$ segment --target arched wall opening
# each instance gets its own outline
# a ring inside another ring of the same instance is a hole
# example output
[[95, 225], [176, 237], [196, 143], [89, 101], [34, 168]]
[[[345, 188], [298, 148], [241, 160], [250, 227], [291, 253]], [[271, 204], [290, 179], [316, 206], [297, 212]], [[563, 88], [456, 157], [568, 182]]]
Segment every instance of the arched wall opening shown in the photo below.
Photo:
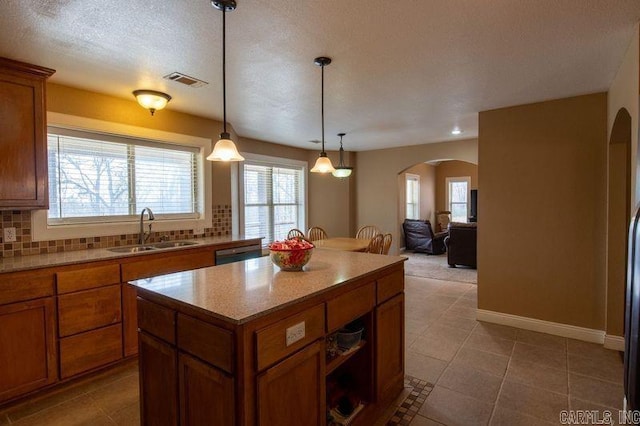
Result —
[[606, 265], [607, 279], [606, 324], [606, 336], [617, 336], [621, 338], [624, 334], [624, 323], [628, 237], [628, 233], [631, 210], [631, 137], [632, 133], [631, 116], [625, 108], [621, 108], [617, 113], [612, 129], [608, 147], [607, 236]]
[[357, 225], [374, 224], [386, 232], [391, 232], [393, 236], [392, 249], [390, 253], [397, 254], [400, 246], [400, 240], [398, 208], [398, 174], [404, 170], [414, 165], [419, 161], [460, 160], [478, 164], [478, 151], [477, 138], [464, 140], [411, 146], [382, 150], [364, 151], [358, 153], [357, 190]]

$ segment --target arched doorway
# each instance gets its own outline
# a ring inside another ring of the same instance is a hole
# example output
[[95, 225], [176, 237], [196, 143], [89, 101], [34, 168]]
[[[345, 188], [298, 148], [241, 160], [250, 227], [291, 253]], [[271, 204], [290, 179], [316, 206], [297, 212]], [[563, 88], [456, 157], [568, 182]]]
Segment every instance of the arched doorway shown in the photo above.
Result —
[[631, 213], [631, 115], [623, 108], [618, 111], [614, 122], [608, 147], [608, 198], [607, 231], [607, 255], [606, 264], [607, 274], [606, 333], [605, 346], [620, 350], [624, 349], [624, 323], [628, 227]]

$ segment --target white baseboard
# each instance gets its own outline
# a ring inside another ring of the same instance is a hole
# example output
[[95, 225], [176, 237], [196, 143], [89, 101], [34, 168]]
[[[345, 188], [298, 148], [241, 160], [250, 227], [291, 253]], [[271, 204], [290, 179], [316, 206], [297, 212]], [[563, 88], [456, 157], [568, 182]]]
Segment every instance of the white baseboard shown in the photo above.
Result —
[[624, 352], [625, 346], [625, 341], [624, 337], [606, 334], [604, 340], [604, 346], [605, 348]]
[[594, 343], [603, 344], [605, 340], [605, 331], [585, 328], [576, 326], [513, 315], [499, 312], [477, 309], [477, 320], [515, 327], [518, 328], [550, 334]]

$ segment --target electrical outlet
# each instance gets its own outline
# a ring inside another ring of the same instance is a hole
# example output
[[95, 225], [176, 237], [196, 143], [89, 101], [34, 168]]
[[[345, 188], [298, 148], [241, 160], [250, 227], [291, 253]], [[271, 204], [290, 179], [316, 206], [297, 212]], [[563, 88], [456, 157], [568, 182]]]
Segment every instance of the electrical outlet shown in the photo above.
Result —
[[290, 327], [286, 329], [286, 346], [289, 346], [305, 337], [305, 323], [304, 321]]
[[7, 243], [16, 241], [16, 228], [14, 227], [8, 227], [3, 229], [3, 242]]
[[202, 227], [195, 227], [197, 228], [193, 228], [193, 234], [196, 235], [201, 235], [205, 233], [204, 228]]

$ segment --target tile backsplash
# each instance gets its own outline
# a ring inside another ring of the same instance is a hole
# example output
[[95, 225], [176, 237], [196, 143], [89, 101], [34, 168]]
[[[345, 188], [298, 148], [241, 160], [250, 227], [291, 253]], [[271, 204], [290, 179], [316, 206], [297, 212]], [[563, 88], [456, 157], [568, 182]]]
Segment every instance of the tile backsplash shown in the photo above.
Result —
[[[137, 244], [138, 234], [129, 234], [44, 241], [33, 242], [31, 234], [31, 211], [0, 211], [2, 228], [11, 227], [16, 227], [16, 242], [2, 242], [3, 232], [0, 232], [0, 258], [7, 257], [22, 256], [80, 250], [94, 248], [105, 248]], [[205, 228], [205, 234], [194, 236], [192, 229], [184, 230], [152, 232], [148, 242], [158, 242], [162, 238], [166, 240], [174, 240], [216, 236], [226, 236], [231, 234], [231, 207], [227, 205], [214, 205], [213, 210], [212, 228]]]

